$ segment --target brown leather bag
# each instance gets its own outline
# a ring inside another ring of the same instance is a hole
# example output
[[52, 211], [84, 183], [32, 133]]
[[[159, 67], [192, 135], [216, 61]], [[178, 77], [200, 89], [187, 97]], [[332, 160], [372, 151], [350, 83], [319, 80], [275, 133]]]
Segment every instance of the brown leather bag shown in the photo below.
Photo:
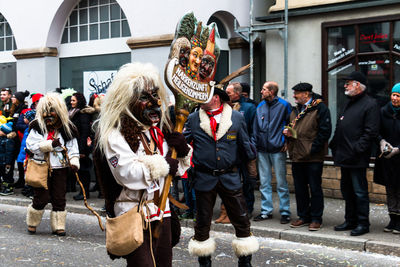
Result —
[[106, 248], [108, 252], [114, 255], [119, 256], [125, 256], [129, 254], [135, 250], [142, 245], [143, 241], [143, 231], [146, 227], [146, 222], [144, 222], [143, 207], [144, 202], [142, 193], [141, 201], [138, 206], [133, 207], [132, 209], [125, 213], [117, 217], [111, 218], [107, 216], [106, 219]]
[[25, 176], [25, 183], [35, 188], [43, 188], [48, 189], [47, 181], [49, 174], [51, 170], [48, 160], [48, 156], [46, 153], [44, 161], [39, 161], [32, 158], [28, 158], [27, 166]]

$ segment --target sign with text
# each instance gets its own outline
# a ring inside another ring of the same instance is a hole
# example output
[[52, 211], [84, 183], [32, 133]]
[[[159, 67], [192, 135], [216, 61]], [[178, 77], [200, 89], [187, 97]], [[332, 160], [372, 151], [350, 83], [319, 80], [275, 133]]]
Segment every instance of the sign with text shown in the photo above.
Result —
[[95, 93], [98, 94], [104, 94], [106, 93], [108, 88], [112, 82], [117, 72], [117, 70], [111, 70], [109, 71], [87, 71], [83, 72], [83, 92], [86, 99], [89, 100], [90, 96]]

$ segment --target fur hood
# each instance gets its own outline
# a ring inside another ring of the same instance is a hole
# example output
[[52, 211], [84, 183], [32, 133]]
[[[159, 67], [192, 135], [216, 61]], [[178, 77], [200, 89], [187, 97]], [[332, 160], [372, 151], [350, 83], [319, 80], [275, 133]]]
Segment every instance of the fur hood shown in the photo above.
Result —
[[80, 112], [83, 113], [89, 114], [93, 114], [99, 111], [97, 110], [93, 107], [89, 106], [85, 106], [85, 108], [81, 109]]

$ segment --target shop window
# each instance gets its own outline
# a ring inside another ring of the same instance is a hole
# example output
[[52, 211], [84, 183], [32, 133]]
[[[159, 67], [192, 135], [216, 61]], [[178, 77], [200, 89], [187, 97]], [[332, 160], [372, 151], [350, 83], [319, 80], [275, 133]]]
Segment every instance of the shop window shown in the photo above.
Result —
[[323, 62], [322, 66], [323, 84], [322, 92], [324, 97], [328, 104], [331, 111], [333, 126], [335, 127], [338, 113], [343, 109], [346, 97], [344, 94], [344, 83], [343, 78], [355, 70], [362, 72], [367, 78], [367, 89], [369, 94], [376, 99], [380, 106], [385, 105], [390, 99], [390, 92], [394, 84], [400, 82], [400, 16], [348, 21], [323, 23], [322, 27], [323, 43]]
[[73, 10], [65, 26], [61, 41], [61, 43], [68, 43], [102, 39], [126, 37], [131, 35], [126, 16], [116, 1], [110, 0], [82, 0]]
[[0, 12], [0, 52], [5, 51], [9, 51], [17, 49], [11, 27], [3, 15]]

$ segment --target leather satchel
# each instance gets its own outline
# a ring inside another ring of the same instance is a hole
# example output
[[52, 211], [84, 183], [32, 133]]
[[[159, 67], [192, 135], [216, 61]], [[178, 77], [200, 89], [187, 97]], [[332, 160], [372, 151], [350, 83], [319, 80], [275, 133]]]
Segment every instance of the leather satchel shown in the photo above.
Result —
[[143, 231], [145, 228], [144, 216], [142, 212], [143, 208], [143, 195], [140, 202], [140, 203], [127, 212], [117, 217], [112, 218], [107, 216], [106, 219], [106, 248], [108, 252], [114, 255], [119, 256], [125, 256], [131, 253], [143, 244]]
[[39, 161], [32, 158], [28, 158], [27, 166], [25, 176], [25, 183], [35, 188], [43, 188], [48, 189], [47, 181], [49, 173], [49, 171], [51, 171], [47, 156], [45, 156], [45, 160], [43, 161]]

